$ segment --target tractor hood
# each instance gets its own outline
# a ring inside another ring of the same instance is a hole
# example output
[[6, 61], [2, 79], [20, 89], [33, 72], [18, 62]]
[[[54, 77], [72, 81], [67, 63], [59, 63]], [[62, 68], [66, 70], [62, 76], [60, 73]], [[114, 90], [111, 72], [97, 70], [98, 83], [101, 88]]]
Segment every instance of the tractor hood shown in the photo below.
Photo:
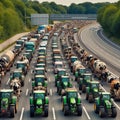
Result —
[[42, 86], [42, 82], [38, 82], [37, 84], [38, 86]]
[[63, 82], [63, 86], [66, 87], [68, 86], [68, 82]]
[[93, 88], [93, 92], [98, 92], [98, 88]]
[[8, 108], [8, 104], [9, 104], [8, 102], [8, 98], [2, 98], [1, 103], [1, 108], [3, 109], [7, 109]]
[[111, 108], [112, 105], [110, 101], [109, 100], [105, 100], [105, 102], [107, 109]]
[[42, 105], [43, 101], [42, 103], [42, 99], [37, 99], [36, 102], [37, 105]]
[[75, 104], [76, 102], [75, 98], [70, 98], [70, 102], [71, 104]]

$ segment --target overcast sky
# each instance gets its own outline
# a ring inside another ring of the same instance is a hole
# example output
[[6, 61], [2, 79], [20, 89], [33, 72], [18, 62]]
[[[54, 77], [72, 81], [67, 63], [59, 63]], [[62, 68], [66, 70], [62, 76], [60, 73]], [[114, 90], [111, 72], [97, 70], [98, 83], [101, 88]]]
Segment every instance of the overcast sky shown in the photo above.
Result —
[[117, 2], [119, 0], [37, 0], [40, 2], [45, 2], [43, 1], [52, 2], [53, 1], [58, 4], [61, 4], [69, 6], [71, 3], [77, 3], [75, 4], [86, 2], [90, 2], [94, 3], [101, 2]]

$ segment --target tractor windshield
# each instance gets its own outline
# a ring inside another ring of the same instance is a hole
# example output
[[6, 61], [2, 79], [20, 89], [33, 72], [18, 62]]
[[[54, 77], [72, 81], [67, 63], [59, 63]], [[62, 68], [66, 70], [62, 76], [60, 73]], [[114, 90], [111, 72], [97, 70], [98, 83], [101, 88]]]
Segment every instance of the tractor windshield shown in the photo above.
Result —
[[4, 92], [1, 94], [1, 98], [10, 98], [11, 97], [11, 93], [9, 92]]
[[91, 77], [93, 76], [89, 75], [85, 75], [84, 78], [86, 80], [91, 80]]
[[13, 75], [14, 78], [18, 77], [18, 79], [21, 75], [21, 73], [19, 72], [14, 72]]
[[84, 69], [79, 69], [79, 73], [83, 74], [84, 73], [87, 71]]
[[45, 78], [40, 77], [36, 77], [35, 80], [37, 82], [42, 82], [43, 83], [45, 79]]
[[74, 97], [72, 98], [77, 98], [77, 92], [68, 92], [68, 98]]
[[110, 95], [108, 94], [103, 94], [103, 99], [105, 99], [109, 100], [110, 99]]
[[44, 70], [37, 70], [34, 72], [38, 75], [44, 75]]
[[59, 73], [57, 74], [61, 75], [65, 75], [65, 71], [59, 71]]
[[62, 82], [68, 82], [69, 80], [69, 78], [62, 78]]
[[91, 86], [93, 88], [99, 88], [99, 85], [95, 83], [92, 83]]
[[24, 68], [25, 64], [23, 63], [18, 63], [17, 66], [17, 68]]
[[39, 98], [44, 99], [45, 96], [44, 93], [35, 93], [34, 96], [35, 99]]

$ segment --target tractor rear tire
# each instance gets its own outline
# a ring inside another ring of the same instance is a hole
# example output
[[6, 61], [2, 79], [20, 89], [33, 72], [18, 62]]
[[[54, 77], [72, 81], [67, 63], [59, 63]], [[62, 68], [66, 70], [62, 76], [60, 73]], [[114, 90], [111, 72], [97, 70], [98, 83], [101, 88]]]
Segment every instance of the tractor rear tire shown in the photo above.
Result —
[[99, 115], [101, 118], [105, 117], [105, 111], [104, 107], [100, 107], [99, 111]]
[[24, 81], [22, 79], [21, 84], [22, 88], [24, 85]]
[[45, 106], [44, 113], [44, 117], [48, 117], [48, 106]]
[[64, 116], [70, 115], [69, 114], [69, 109], [68, 105], [65, 105], [64, 108], [63, 112], [64, 110]]
[[82, 90], [82, 84], [79, 84], [79, 90]]
[[10, 118], [14, 118], [15, 116], [15, 106], [10, 106]]
[[30, 117], [34, 117], [34, 106], [30, 106]]
[[82, 85], [82, 92], [85, 93], [86, 91], [86, 85]]
[[76, 115], [81, 116], [82, 114], [82, 107], [79, 105], [77, 108], [77, 109], [78, 114]]
[[99, 114], [97, 113], [99, 113], [99, 109], [96, 103], [94, 103], [94, 109], [95, 113]]
[[15, 113], [17, 113], [18, 107], [18, 101], [16, 101], [15, 109]]
[[86, 94], [86, 100], [88, 100], [88, 98], [89, 94], [87, 92]]
[[89, 93], [88, 98], [89, 103], [92, 103], [93, 101], [93, 96], [94, 95], [90, 94]]
[[112, 110], [112, 116], [114, 119], [117, 115], [117, 111], [115, 107], [113, 107]]

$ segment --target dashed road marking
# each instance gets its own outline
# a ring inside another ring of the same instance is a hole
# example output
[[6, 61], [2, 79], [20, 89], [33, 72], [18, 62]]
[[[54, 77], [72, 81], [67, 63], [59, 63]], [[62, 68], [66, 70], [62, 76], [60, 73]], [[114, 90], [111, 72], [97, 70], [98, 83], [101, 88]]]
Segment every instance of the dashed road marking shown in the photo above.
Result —
[[9, 78], [6, 84], [7, 86], [9, 84], [10, 80], [10, 78]]
[[26, 97], [28, 95], [28, 91], [30, 90], [26, 89]]
[[56, 120], [55, 110], [53, 106], [52, 108], [53, 116], [53, 120]]
[[20, 114], [20, 119], [18, 120], [22, 120], [24, 111], [24, 107], [22, 107], [21, 116]]
[[88, 120], [92, 120], [91, 119], [85, 107], [83, 105], [83, 109], [88, 119]]
[[52, 97], [52, 89], [50, 89], [50, 94]]

